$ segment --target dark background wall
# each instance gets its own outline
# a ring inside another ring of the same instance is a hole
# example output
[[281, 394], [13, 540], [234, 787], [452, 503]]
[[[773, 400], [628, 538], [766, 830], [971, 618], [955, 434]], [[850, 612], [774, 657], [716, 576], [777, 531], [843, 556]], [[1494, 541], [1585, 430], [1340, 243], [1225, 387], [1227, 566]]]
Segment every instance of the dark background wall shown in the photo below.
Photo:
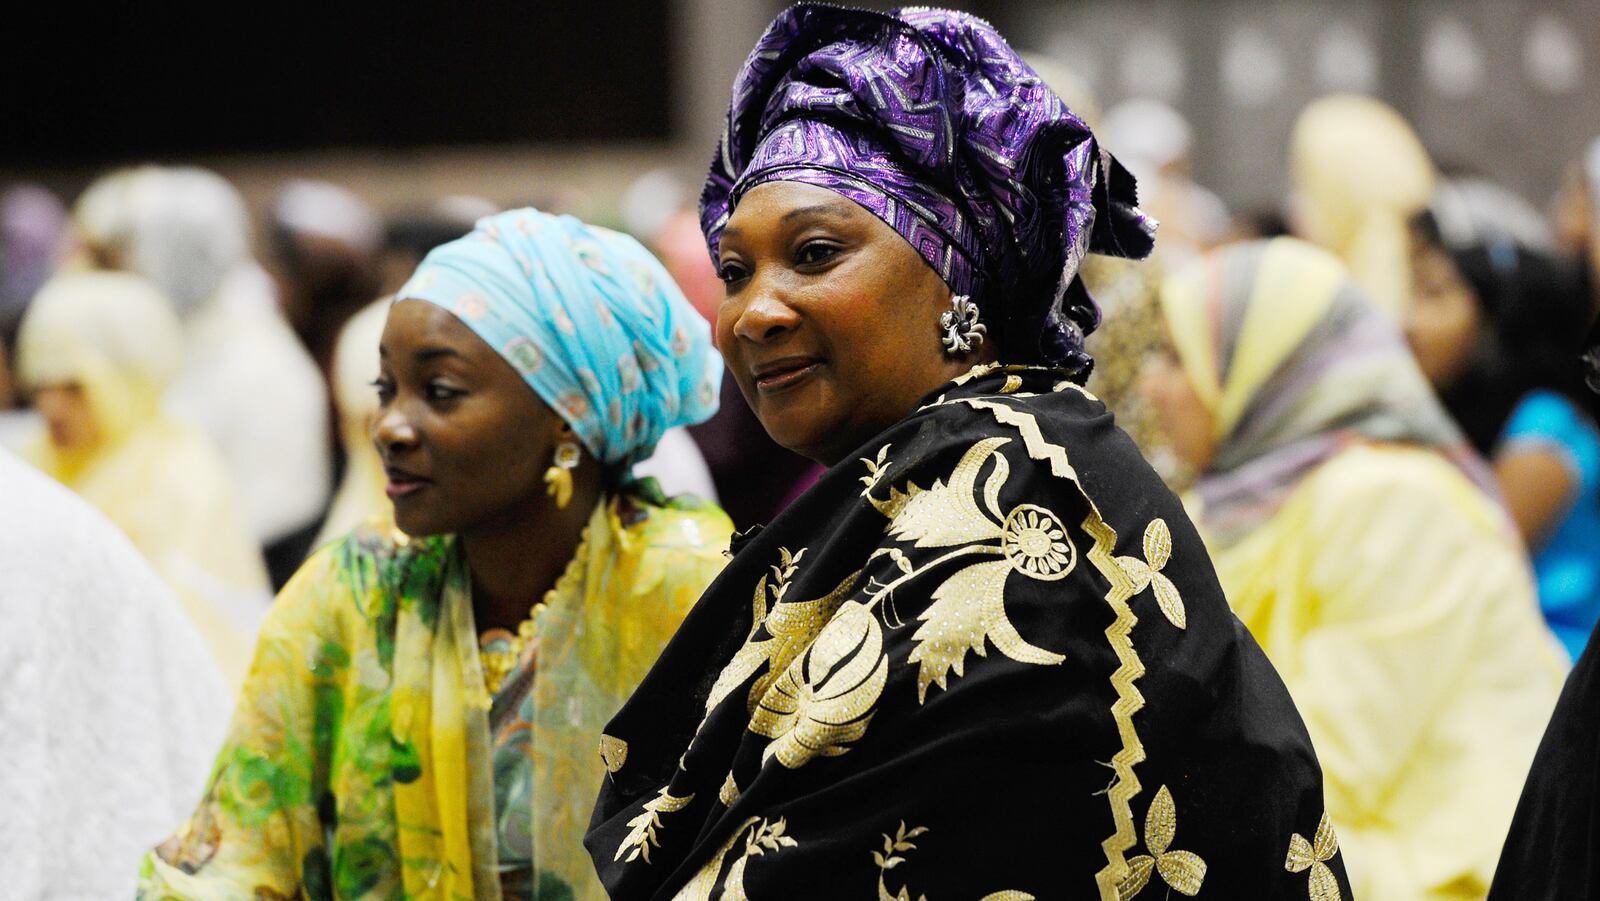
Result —
[[673, 44], [667, 37], [668, 3], [621, 0], [462, 0], [450, 3], [322, 4], [314, 9], [274, 3], [171, 4], [151, 1], [11, 6], [0, 21], [7, 49], [0, 53], [0, 167], [53, 167], [157, 158], [325, 149], [669, 139]]
[[[0, 181], [38, 179], [69, 195], [106, 165], [144, 160], [196, 160], [224, 171], [255, 197], [286, 174], [321, 172], [390, 205], [429, 191], [468, 191], [509, 198], [570, 183], [602, 193], [655, 165], [697, 181], [720, 128], [733, 74], [783, 0], [471, 0], [356, 5], [79, 3], [42, 7], [14, 4], [0, 23]], [[1539, 204], [1551, 195], [1565, 166], [1600, 129], [1600, 0], [958, 0], [951, 4], [991, 19], [1017, 47], [1042, 52], [1083, 75], [1104, 107], [1136, 94], [1165, 98], [1189, 117], [1196, 131], [1195, 174], [1239, 211], [1277, 205], [1287, 189], [1286, 147], [1295, 115], [1307, 101], [1332, 90], [1371, 91], [1408, 115], [1440, 162], [1488, 174]]]

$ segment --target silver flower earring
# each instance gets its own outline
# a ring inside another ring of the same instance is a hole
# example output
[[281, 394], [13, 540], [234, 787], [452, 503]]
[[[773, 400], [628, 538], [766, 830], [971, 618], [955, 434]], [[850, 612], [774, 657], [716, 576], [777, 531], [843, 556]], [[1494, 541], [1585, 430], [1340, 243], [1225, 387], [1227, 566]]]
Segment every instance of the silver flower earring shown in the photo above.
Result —
[[984, 341], [987, 327], [979, 322], [979, 307], [965, 295], [953, 295], [951, 302], [952, 308], [942, 313], [939, 322], [944, 334], [941, 339], [947, 355], [956, 356], [968, 354]]

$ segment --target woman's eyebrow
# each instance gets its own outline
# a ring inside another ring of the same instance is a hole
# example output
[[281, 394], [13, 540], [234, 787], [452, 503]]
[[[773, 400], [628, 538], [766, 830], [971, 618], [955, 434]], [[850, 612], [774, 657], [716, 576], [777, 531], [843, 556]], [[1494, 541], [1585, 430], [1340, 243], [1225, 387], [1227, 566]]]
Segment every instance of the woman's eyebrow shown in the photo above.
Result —
[[414, 359], [419, 362], [425, 362], [446, 357], [464, 358], [462, 354], [456, 349], [442, 346], [431, 346], [421, 348], [414, 353]]
[[[827, 202], [793, 209], [783, 214], [779, 219], [780, 223], [787, 223], [795, 219], [807, 217], [840, 220], [847, 220], [850, 215], [848, 209], [837, 203]], [[739, 228], [731, 225], [723, 229], [721, 239], [725, 240], [730, 237], [738, 237], [742, 234]]]
[[787, 212], [780, 218], [780, 222], [787, 222], [794, 219], [808, 216], [825, 218], [844, 219], [849, 217], [849, 211], [834, 202], [830, 202], [795, 208]]

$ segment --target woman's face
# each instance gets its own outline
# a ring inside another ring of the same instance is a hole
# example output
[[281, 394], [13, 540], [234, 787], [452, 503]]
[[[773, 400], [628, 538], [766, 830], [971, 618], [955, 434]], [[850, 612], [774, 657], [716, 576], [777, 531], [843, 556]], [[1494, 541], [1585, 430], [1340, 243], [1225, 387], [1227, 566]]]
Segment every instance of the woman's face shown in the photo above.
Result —
[[1209, 465], [1216, 451], [1215, 418], [1198, 393], [1169, 342], [1145, 356], [1137, 383], [1137, 389], [1142, 399], [1154, 410], [1161, 428], [1177, 457], [1193, 472], [1203, 472]]
[[912, 411], [923, 395], [995, 354], [992, 341], [981, 345], [980, 352], [956, 358], [945, 355], [938, 321], [953, 293], [904, 238], [870, 212], [835, 192], [803, 183], [780, 181], [759, 185], [744, 196], [721, 236], [719, 269], [726, 287], [717, 320], [717, 344], [747, 401], [772, 438], [781, 445], [829, 466]]
[[380, 344], [379, 410], [372, 435], [388, 476], [387, 492], [394, 504], [396, 525], [410, 535], [471, 532], [529, 515], [546, 502], [542, 476], [566, 425], [501, 356], [446, 310], [425, 301], [406, 299], [391, 306]]
[[1594, 193], [1580, 163], [1573, 163], [1569, 168], [1555, 202], [1555, 218], [1558, 236], [1564, 249], [1581, 257], [1588, 268], [1591, 279], [1596, 285], [1600, 285], [1600, 227], [1595, 227], [1600, 214], [1595, 208]]
[[39, 388], [33, 395], [33, 404], [47, 425], [50, 442], [58, 452], [86, 453], [94, 449], [100, 441], [99, 428], [83, 389], [76, 383]]
[[1454, 385], [1468, 368], [1481, 326], [1481, 315], [1476, 297], [1448, 254], [1436, 245], [1414, 234], [1411, 253], [1412, 297], [1404, 325], [1405, 336], [1422, 370], [1437, 391], [1445, 391]]

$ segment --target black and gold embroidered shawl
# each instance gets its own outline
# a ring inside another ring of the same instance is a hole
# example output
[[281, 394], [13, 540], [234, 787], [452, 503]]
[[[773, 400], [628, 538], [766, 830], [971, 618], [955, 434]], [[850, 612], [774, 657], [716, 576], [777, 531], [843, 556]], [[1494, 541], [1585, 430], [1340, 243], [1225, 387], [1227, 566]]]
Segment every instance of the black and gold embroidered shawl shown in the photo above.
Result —
[[1104, 898], [1349, 899], [1335, 832], [1323, 812], [1320, 771], [1304, 727], [1276, 673], [1227, 607], [1201, 542], [1182, 510], [1098, 402], [1051, 370], [985, 367], [947, 386], [916, 412], [838, 465], [769, 527], [744, 543], [601, 740], [609, 776], [585, 841], [614, 899], [940, 898], [955, 899]]

